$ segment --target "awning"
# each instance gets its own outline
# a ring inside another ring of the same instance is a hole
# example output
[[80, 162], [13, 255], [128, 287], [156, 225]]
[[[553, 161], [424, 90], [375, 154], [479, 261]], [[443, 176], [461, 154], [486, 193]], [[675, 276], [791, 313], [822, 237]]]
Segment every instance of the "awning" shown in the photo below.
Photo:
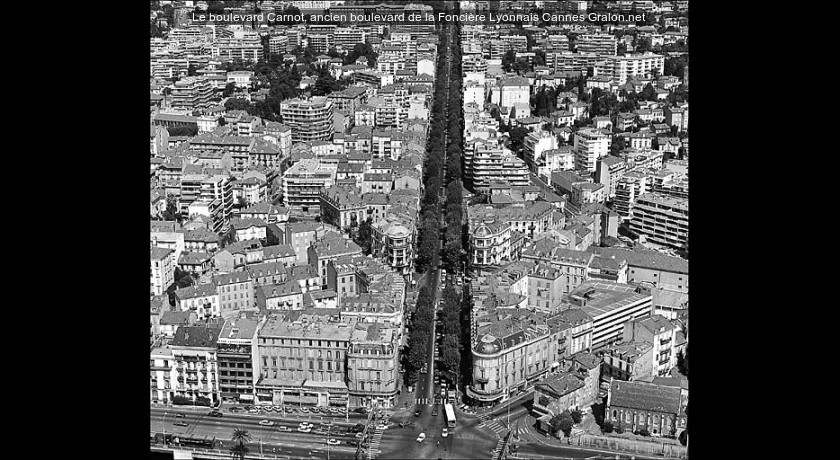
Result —
[[552, 369], [560, 366], [560, 363], [559, 362], [555, 362], [551, 364], [551, 367]]

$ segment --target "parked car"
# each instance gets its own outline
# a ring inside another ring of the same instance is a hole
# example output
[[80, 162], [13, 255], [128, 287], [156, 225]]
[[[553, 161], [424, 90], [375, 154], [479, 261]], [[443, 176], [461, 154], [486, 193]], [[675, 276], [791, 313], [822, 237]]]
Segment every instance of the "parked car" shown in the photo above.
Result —
[[346, 441], [348, 445], [355, 447], [357, 447], [359, 444], [359, 442], [354, 440], [350, 440]]
[[174, 416], [177, 418], [184, 418], [185, 416], [186, 415], [182, 413], [178, 413]]
[[297, 431], [303, 433], [309, 433], [312, 431], [310, 427], [298, 427]]
[[300, 410], [301, 413], [309, 413], [309, 409], [308, 409], [305, 407], [301, 407]]
[[327, 444], [332, 445], [339, 445], [341, 444], [340, 441], [339, 441], [335, 439], [329, 439], [327, 442]]
[[426, 436], [425, 433], [420, 433], [420, 434], [417, 439], [418, 444], [419, 443], [421, 443], [425, 440]]
[[286, 426], [279, 426], [276, 428], [280, 431], [287, 432], [291, 432], [294, 431], [290, 428]]
[[265, 426], [273, 426], [274, 424], [274, 422], [269, 420], [261, 420], [259, 423], [260, 425]]
[[444, 427], [442, 430], [442, 437], [448, 437], [448, 428]]
[[223, 413], [217, 410], [212, 410], [208, 415], [211, 417], [223, 417]]

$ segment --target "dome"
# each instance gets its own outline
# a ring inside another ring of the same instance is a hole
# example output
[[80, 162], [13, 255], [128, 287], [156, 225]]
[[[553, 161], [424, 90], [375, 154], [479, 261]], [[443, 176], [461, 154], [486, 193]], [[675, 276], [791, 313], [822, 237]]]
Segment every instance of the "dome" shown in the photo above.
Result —
[[489, 236], [492, 234], [488, 227], [485, 225], [481, 225], [475, 232], [475, 236], [480, 237], [484, 237]]
[[407, 228], [401, 225], [394, 225], [389, 228], [386, 233], [389, 237], [396, 238], [400, 238], [407, 237], [410, 233]]
[[496, 353], [500, 351], [501, 347], [498, 340], [494, 336], [487, 334], [482, 337], [480, 343], [478, 347], [478, 352], [484, 354], [492, 354]]

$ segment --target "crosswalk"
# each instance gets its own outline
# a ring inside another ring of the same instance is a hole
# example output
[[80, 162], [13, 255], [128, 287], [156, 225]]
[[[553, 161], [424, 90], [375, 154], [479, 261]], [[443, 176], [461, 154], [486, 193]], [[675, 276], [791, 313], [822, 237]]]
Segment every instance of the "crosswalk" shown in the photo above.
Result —
[[437, 398], [419, 397], [420, 398], [415, 398], [415, 403], [419, 405], [425, 405], [432, 406], [436, 404], [439, 404], [439, 400]]
[[383, 430], [375, 429], [370, 439], [369, 447], [367, 450], [367, 459], [371, 460], [375, 459], [377, 454], [381, 452], [379, 448], [381, 441]]
[[490, 415], [484, 414], [478, 417], [481, 421], [478, 426], [482, 428], [487, 428], [494, 432], [497, 436], [501, 439], [502, 434], [506, 432], [507, 430], [498, 420], [490, 418]]

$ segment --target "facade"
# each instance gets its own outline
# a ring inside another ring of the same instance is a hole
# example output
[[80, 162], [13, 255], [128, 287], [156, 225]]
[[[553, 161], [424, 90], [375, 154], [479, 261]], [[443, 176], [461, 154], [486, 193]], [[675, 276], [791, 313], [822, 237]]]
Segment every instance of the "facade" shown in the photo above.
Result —
[[256, 348], [257, 331], [263, 321], [254, 319], [242, 318], [231, 318], [224, 323], [217, 342], [217, 360], [219, 384], [219, 395], [221, 400], [236, 403], [242, 402], [249, 403], [253, 401], [254, 385], [254, 374], [253, 365]]
[[628, 54], [621, 56], [608, 56], [604, 59], [597, 62], [594, 67], [595, 76], [606, 76], [622, 85], [626, 84], [628, 80], [634, 77], [645, 77], [649, 78], [653, 76], [654, 70], [658, 71], [659, 75], [664, 75], [664, 56], [649, 52], [641, 54]]
[[322, 288], [327, 288], [327, 266], [330, 261], [346, 256], [361, 255], [363, 250], [353, 241], [344, 237], [340, 234], [332, 232], [327, 232], [323, 238], [311, 244], [307, 249], [308, 261], [309, 265], [315, 269], [319, 275]]
[[254, 299], [254, 284], [249, 273], [244, 271], [217, 275], [212, 277], [212, 282], [216, 287], [220, 297], [219, 298], [221, 313], [224, 318], [228, 318], [232, 316], [237, 315], [243, 310], [256, 310]]
[[385, 264], [404, 275], [411, 274], [414, 260], [415, 222], [402, 216], [392, 214], [371, 225], [371, 251], [374, 257], [380, 257]]
[[585, 282], [569, 294], [568, 301], [571, 306], [582, 309], [586, 313], [593, 318], [592, 348], [596, 350], [622, 339], [624, 323], [640, 317], [652, 315], [652, 295], [648, 287], [624, 284], [598, 280]]
[[399, 387], [398, 382], [399, 356], [397, 336], [394, 328], [377, 322], [368, 323], [358, 321], [353, 329], [347, 354], [347, 382], [351, 406], [393, 408]]
[[174, 271], [175, 267], [174, 252], [172, 249], [152, 247], [150, 251], [150, 291], [152, 295], [162, 295], [174, 282]]
[[215, 285], [208, 283], [177, 289], [174, 293], [175, 297], [176, 309], [180, 311], [191, 311], [196, 313], [200, 318], [221, 316], [221, 310], [219, 298], [219, 294]]
[[168, 355], [164, 352], [152, 353], [154, 360], [153, 369], [163, 369], [169, 363], [169, 371], [162, 371], [162, 383], [158, 372], [156, 386], [158, 401], [172, 401], [176, 397], [180, 397], [184, 401], [190, 401], [207, 405], [219, 403], [219, 383], [216, 350], [216, 344], [221, 330], [217, 327], [197, 326], [182, 326], [177, 331], [168, 348], [172, 358], [159, 359]]
[[676, 336], [679, 328], [663, 316], [655, 314], [649, 317], [632, 320], [624, 324], [623, 337], [623, 342], [644, 342], [653, 344], [653, 360], [652, 364], [654, 376], [668, 376], [677, 363], [677, 354], [675, 350]]
[[174, 109], [181, 109], [192, 110], [211, 106], [211, 99], [213, 95], [213, 90], [210, 83], [207, 79], [199, 77], [187, 77], [180, 80], [175, 83], [171, 94], [172, 100], [171, 104]]
[[575, 165], [578, 171], [589, 173], [595, 172], [598, 161], [602, 158], [608, 156], [611, 143], [611, 136], [599, 130], [591, 128], [584, 128], [576, 132], [574, 138]]
[[336, 181], [337, 165], [322, 162], [315, 158], [300, 160], [285, 172], [282, 177], [283, 201], [286, 206], [302, 208], [307, 211], [310, 207], [319, 206], [321, 199], [321, 189], [331, 187]]
[[645, 382], [636, 382], [613, 380], [610, 385], [606, 407], [605, 420], [625, 431], [635, 432], [644, 429], [648, 431], [652, 436], [670, 436], [679, 437], [686, 427], [686, 418], [685, 409], [688, 399], [679, 386], [669, 386]]
[[268, 317], [266, 322], [257, 334], [257, 352], [254, 366], [256, 378], [255, 393], [258, 403], [279, 405], [286, 404], [326, 407], [334, 406], [347, 407], [349, 403], [347, 381], [347, 354], [354, 329], [353, 325], [326, 317], [294, 311]]
[[631, 211], [630, 229], [640, 235], [644, 235], [647, 241], [659, 245], [676, 249], [683, 249], [688, 243], [689, 222], [688, 199], [657, 193], [648, 193], [638, 197]]
[[284, 124], [292, 128], [292, 142], [304, 142], [320, 140], [329, 140], [333, 133], [333, 125], [332, 102], [325, 97], [315, 97], [306, 100], [298, 98], [281, 102], [281, 114]]

